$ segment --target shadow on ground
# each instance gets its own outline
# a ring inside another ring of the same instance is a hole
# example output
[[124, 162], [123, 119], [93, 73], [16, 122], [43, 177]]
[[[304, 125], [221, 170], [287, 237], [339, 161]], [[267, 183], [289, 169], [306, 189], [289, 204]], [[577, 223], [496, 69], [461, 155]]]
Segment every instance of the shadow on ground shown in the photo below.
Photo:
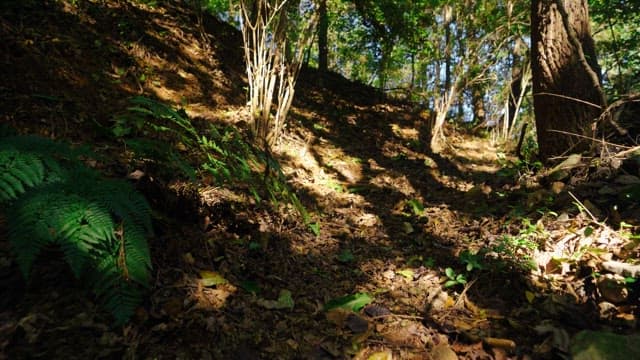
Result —
[[[8, 343], [0, 344], [11, 357], [63, 357], [76, 358], [113, 357], [247, 358], [341, 358], [362, 348], [383, 346], [425, 355], [439, 335], [451, 332], [451, 341], [457, 341], [455, 329], [444, 329], [429, 319], [427, 308], [446, 266], [460, 270], [459, 252], [481, 242], [487, 231], [497, 230], [508, 209], [507, 199], [496, 192], [474, 191], [480, 183], [499, 187], [495, 174], [479, 171], [461, 171], [448, 157], [428, 152], [427, 120], [405, 103], [388, 100], [374, 90], [330, 73], [325, 80], [326, 88], [317, 87], [318, 75], [308, 68], [303, 74], [284, 146], [283, 161], [293, 163], [306, 156], [311, 165], [289, 168], [288, 173], [323, 229], [316, 237], [292, 213], [274, 212], [266, 205], [229, 201], [186, 219], [175, 215], [184, 212], [185, 203], [164, 201], [162, 191], [150, 199], [164, 216], [156, 238], [151, 240], [156, 278], [152, 293], [131, 324], [123, 329], [110, 328], [109, 319], [64, 271], [47, 271], [58, 264], [45, 261], [29, 282], [24, 300], [2, 314], [16, 325]], [[144, 95], [185, 107], [200, 118], [221, 121], [219, 110], [243, 105], [243, 74], [239, 33], [208, 16], [200, 29], [192, 13], [179, 3], [153, 8], [122, 1], [80, 2], [80, 8], [63, 1], [0, 4], [0, 88], [0, 111], [3, 121], [22, 131], [82, 142], [96, 142], [117, 152], [120, 146], [107, 131], [114, 115], [126, 108], [131, 95]], [[401, 318], [408, 317], [431, 337], [410, 350], [377, 333], [359, 340], [322, 310], [328, 300], [359, 292], [371, 293], [375, 303]], [[467, 292], [477, 304], [506, 311], [518, 305], [512, 294], [522, 294], [522, 281], [516, 272], [480, 273], [485, 277]], [[294, 309], [269, 309], [264, 300], [276, 300], [283, 290], [291, 291]], [[202, 270], [219, 272], [229, 283], [211, 288], [199, 282]], [[498, 321], [487, 324], [493, 335], [507, 336], [512, 329]], [[398, 272], [410, 268], [417, 275], [410, 281]], [[201, 226], [205, 215], [214, 220], [210, 227]], [[9, 257], [6, 245], [1, 254]]]

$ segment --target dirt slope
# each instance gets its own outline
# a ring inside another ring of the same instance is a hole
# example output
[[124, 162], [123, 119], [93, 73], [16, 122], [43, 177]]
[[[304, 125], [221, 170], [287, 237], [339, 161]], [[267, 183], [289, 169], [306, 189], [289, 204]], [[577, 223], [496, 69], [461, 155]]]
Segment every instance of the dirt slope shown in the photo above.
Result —
[[[165, 209], [168, 222], [151, 242], [156, 278], [152, 293], [131, 324], [123, 328], [111, 328], [110, 320], [79, 287], [61, 261], [43, 260], [26, 286], [14, 275], [6, 241], [0, 241], [1, 282], [15, 300], [0, 308], [0, 353], [9, 358], [67, 358], [366, 359], [376, 352], [380, 358], [412, 359], [497, 358], [528, 355], [551, 359], [559, 350], [549, 333], [572, 334], [597, 318], [587, 280], [577, 272], [583, 266], [573, 261], [558, 279], [539, 284], [526, 263], [534, 245], [541, 254], [559, 238], [569, 244], [582, 238], [566, 238], [566, 228], [583, 229], [591, 220], [571, 211], [564, 226], [551, 221], [550, 207], [561, 213], [571, 201], [565, 191], [552, 205], [545, 200], [555, 194], [535, 183], [529, 187], [512, 183], [513, 177], [498, 175], [497, 150], [484, 140], [451, 133], [451, 148], [442, 155], [429, 153], [427, 119], [408, 104], [388, 100], [374, 90], [331, 73], [320, 88], [317, 73], [304, 70], [287, 131], [277, 152], [291, 181], [322, 228], [319, 237], [312, 234], [297, 218], [247, 204], [232, 204], [215, 214], [192, 213], [178, 219], [178, 208]], [[107, 134], [114, 115], [124, 110], [131, 95], [145, 95], [185, 108], [189, 115], [200, 120], [241, 124], [246, 115], [240, 35], [231, 27], [207, 16], [199, 27], [196, 15], [179, 1], [154, 7], [122, 1], [26, 1], [0, 4], [0, 120], [26, 132], [91, 144], [111, 155], [122, 147]], [[373, 303], [356, 313], [323, 310], [329, 300], [366, 292]], [[202, 271], [215, 271], [229, 282], [213, 287], [202, 286]], [[213, 187], [200, 189], [197, 201], [225, 197], [222, 190]], [[445, 288], [443, 284], [461, 274], [469, 281]], [[294, 307], [277, 305], [283, 294], [290, 294]], [[549, 266], [550, 260], [534, 265], [533, 273]], [[217, 221], [203, 227], [205, 214]], [[104, 168], [123, 168], [121, 164], [106, 164]], [[531, 331], [543, 323], [548, 331]], [[533, 223], [523, 224], [520, 220], [531, 217]], [[445, 268], [457, 273], [448, 278]]]

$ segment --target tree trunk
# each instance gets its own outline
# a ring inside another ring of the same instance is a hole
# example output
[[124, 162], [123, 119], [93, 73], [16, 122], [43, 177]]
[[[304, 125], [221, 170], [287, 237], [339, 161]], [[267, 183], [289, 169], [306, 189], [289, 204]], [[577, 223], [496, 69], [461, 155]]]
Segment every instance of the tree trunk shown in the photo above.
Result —
[[513, 45], [513, 50], [511, 56], [512, 60], [511, 67], [511, 88], [508, 101], [508, 124], [510, 128], [517, 117], [516, 113], [518, 110], [520, 99], [520, 95], [522, 91], [522, 86], [524, 74], [525, 60], [526, 62], [525, 46], [524, 42], [518, 38]]
[[532, 24], [531, 28], [532, 50], [532, 77], [534, 96], [534, 108], [540, 154], [541, 160], [547, 160], [551, 157], [558, 156], [570, 151], [575, 152], [586, 150], [589, 144], [589, 139], [593, 134], [591, 128], [592, 124], [606, 105], [600, 84], [600, 70], [597, 64], [594, 44], [590, 30], [587, 0], [532, 0]]
[[473, 113], [474, 117], [473, 122], [476, 124], [480, 124], [484, 123], [486, 119], [486, 115], [484, 99], [484, 89], [482, 84], [474, 84], [471, 90], [472, 97], [472, 101]]
[[327, 4], [327, 0], [320, 0], [318, 9], [319, 13], [318, 34], [318, 68], [321, 73], [325, 73], [328, 69], [328, 25]]

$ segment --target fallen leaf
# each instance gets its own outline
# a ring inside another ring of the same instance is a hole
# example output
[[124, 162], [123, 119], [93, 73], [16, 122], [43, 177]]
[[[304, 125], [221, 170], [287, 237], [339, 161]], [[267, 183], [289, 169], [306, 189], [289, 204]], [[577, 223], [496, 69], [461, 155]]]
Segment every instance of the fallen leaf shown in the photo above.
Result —
[[345, 327], [345, 323], [348, 316], [353, 313], [351, 311], [340, 308], [335, 308], [326, 312], [326, 316], [327, 320], [334, 324], [339, 328]]
[[207, 287], [214, 286], [222, 284], [226, 284], [228, 281], [221, 275], [217, 272], [216, 272], [204, 270], [200, 271], [200, 277], [201, 277], [200, 281], [202, 285], [203, 286]]
[[533, 292], [529, 291], [525, 291], [525, 296], [529, 304], [533, 303], [534, 299], [535, 301], [536, 296]]
[[403, 229], [404, 233], [408, 235], [409, 234], [413, 233], [415, 231], [412, 225], [408, 222], [403, 222]]
[[368, 330], [369, 326], [369, 325], [368, 321], [357, 315], [352, 313], [347, 316], [346, 321], [345, 323], [348, 328], [355, 333], [363, 333]]
[[414, 271], [410, 269], [404, 269], [397, 272], [397, 273], [409, 280], [413, 280], [414, 276]]
[[454, 351], [450, 348], [448, 344], [443, 344], [438, 345], [433, 348], [430, 355], [431, 355], [431, 359], [436, 360], [458, 360], [458, 357]]
[[379, 352], [377, 352], [371, 355], [366, 359], [369, 360], [391, 360], [393, 359], [391, 351], [387, 350]]

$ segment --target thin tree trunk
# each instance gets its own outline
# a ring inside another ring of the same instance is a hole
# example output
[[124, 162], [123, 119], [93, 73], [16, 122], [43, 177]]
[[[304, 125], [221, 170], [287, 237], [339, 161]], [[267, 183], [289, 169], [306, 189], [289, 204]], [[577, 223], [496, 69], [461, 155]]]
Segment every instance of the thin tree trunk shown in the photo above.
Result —
[[319, 0], [318, 9], [319, 14], [318, 33], [318, 68], [321, 73], [325, 73], [328, 69], [328, 23], [327, 4], [327, 0]]

